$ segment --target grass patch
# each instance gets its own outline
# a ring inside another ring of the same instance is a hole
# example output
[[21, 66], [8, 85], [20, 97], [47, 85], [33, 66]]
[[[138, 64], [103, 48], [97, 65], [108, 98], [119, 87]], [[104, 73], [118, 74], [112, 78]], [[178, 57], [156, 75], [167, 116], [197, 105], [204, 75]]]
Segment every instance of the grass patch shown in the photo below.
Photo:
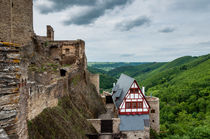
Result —
[[95, 132], [95, 129], [91, 126], [89, 122], [87, 122], [85, 117], [81, 114], [75, 105], [70, 99], [69, 97], [64, 97], [59, 100], [59, 103], [57, 107], [45, 109], [43, 112], [34, 119], [28, 122], [29, 138], [32, 139], [51, 139], [55, 138], [55, 139], [59, 138], [82, 139], [86, 138], [85, 134]]

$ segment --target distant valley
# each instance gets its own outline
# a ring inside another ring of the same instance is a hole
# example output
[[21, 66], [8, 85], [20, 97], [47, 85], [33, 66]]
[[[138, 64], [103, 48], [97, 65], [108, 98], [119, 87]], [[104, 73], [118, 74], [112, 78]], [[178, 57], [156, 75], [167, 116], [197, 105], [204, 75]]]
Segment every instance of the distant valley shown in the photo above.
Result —
[[178, 138], [176, 139], [185, 138], [208, 138], [210, 135], [210, 68], [210, 54], [202, 56], [196, 57], [189, 56], [181, 57], [170, 62], [163, 62], [129, 63], [88, 63], [88, 70], [93, 73], [100, 73], [100, 85], [101, 91], [106, 90], [110, 91], [112, 87], [113, 82], [115, 82], [122, 72], [136, 79], [141, 86], [145, 86], [146, 88], [147, 95], [151, 95], [151, 94], [160, 98], [160, 110], [161, 134], [156, 136], [158, 138]]

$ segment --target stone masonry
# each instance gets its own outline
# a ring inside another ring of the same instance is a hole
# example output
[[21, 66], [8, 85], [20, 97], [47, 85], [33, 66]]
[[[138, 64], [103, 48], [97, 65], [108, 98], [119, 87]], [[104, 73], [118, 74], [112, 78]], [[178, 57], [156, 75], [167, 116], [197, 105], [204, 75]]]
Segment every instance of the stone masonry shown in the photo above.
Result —
[[54, 29], [49, 25], [47, 25], [47, 39], [51, 41], [55, 40], [54, 39]]
[[152, 96], [153, 97], [149, 96], [146, 96], [146, 98], [151, 108], [150, 109], [150, 114], [149, 112], [150, 120], [150, 125], [151, 129], [155, 130], [158, 134], [160, 130], [160, 122], [159, 118], [160, 120], [159, 113], [159, 98]]
[[5, 45], [4, 45], [0, 43], [0, 92], [0, 124], [10, 136], [11, 137], [16, 137], [17, 135], [17, 120], [18, 122], [17, 116], [19, 108], [18, 106], [20, 95], [19, 87], [18, 86], [20, 82], [20, 48], [15, 46]]
[[9, 138], [14, 139], [18, 138], [23, 139], [27, 139], [28, 137], [27, 121], [32, 119], [42, 112], [45, 108], [57, 106], [59, 97], [60, 98], [68, 95], [69, 90], [69, 77], [67, 76], [61, 76], [59, 70], [65, 68], [68, 76], [76, 71], [86, 71], [87, 65], [87, 61], [85, 53], [85, 42], [82, 40], [54, 41], [54, 31], [51, 26], [47, 26], [47, 36], [44, 37], [35, 35], [33, 29], [33, 0], [0, 0], [0, 75], [0, 132], [5, 131]]
[[0, 28], [0, 41], [17, 43], [21, 45], [25, 45], [31, 42], [31, 38], [34, 34], [33, 29], [33, 19], [32, 0], [1, 0], [0, 3]]
[[[15, 44], [9, 43], [0, 43], [0, 125], [6, 132], [9, 136], [9, 138], [19, 138], [24, 139], [28, 138], [27, 124], [27, 120], [30, 120], [34, 118], [44, 110], [45, 108], [57, 106], [59, 97], [67, 96], [68, 88], [69, 81], [68, 76], [61, 77], [60, 74], [54, 73], [40, 72], [34, 71], [30, 69], [30, 65], [34, 58], [33, 54], [37, 46], [32, 45], [28, 46], [20, 46]], [[68, 73], [78, 70], [79, 66], [75, 63], [70, 66], [65, 68]], [[86, 63], [79, 67], [85, 67]], [[36, 57], [38, 62], [40, 57]], [[46, 57], [42, 56], [43, 58], [47, 58], [47, 54]]]
[[0, 139], [9, 139], [9, 138], [5, 131], [3, 131], [5, 130], [0, 127]]
[[96, 88], [98, 93], [100, 94], [100, 75], [99, 74], [95, 74], [89, 73], [90, 75], [90, 79], [91, 83], [95, 85]]

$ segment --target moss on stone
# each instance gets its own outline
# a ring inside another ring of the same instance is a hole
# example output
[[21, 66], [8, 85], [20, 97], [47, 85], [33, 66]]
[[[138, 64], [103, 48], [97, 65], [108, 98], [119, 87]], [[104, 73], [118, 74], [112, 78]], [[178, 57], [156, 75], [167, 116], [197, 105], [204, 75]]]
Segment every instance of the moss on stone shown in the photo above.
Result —
[[72, 80], [73, 85], [75, 85], [76, 86], [80, 80], [80, 75], [78, 74], [79, 75], [74, 76]]

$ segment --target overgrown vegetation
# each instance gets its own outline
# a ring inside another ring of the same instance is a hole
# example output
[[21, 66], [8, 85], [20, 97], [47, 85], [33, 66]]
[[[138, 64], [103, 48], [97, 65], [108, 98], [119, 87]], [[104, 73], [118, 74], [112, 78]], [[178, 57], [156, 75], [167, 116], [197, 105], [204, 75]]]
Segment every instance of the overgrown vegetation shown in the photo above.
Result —
[[88, 66], [91, 67], [99, 69], [106, 71], [109, 71], [118, 67], [125, 66], [135, 66], [143, 64], [146, 64], [143, 62], [88, 62]]
[[[133, 66], [121, 67], [117, 68], [102, 74], [106, 74], [111, 77], [118, 78], [121, 73], [127, 74], [135, 78], [142, 87], [142, 85], [146, 86], [148, 95], [152, 94], [160, 98], [160, 117], [161, 131], [159, 135], [154, 133], [152, 137], [155, 138], [178, 139], [202, 139], [209, 138], [210, 134], [210, 54], [198, 57], [192, 57], [188, 56], [179, 58], [171, 62], [165, 63], [149, 63], [137, 66]], [[111, 82], [111, 80], [107, 80], [104, 82]]]
[[32, 139], [49, 139], [68, 138], [77, 139], [86, 138], [86, 134], [89, 133], [94, 133], [96, 132], [94, 128], [87, 122], [86, 118], [77, 108], [73, 102], [70, 97], [64, 97], [59, 100], [59, 104], [57, 107], [45, 109], [40, 115], [31, 121], [28, 121], [28, 125], [29, 137]]
[[58, 64], [50, 63], [44, 63], [42, 64], [32, 64], [28, 66], [30, 67], [28, 67], [30, 71], [39, 72], [46, 72], [44, 71], [51, 72], [49, 71], [53, 72], [57, 72], [59, 67], [59, 65]]
[[106, 112], [102, 101], [98, 94], [94, 85], [89, 82], [84, 73], [86, 71], [79, 71], [81, 72], [70, 73], [68, 81], [68, 87], [65, 97], [59, 98], [59, 103], [57, 107], [51, 108], [47, 108], [34, 119], [32, 121], [28, 121], [29, 138], [34, 139], [83, 139], [87, 138], [85, 134], [92, 134], [96, 133], [95, 129], [92, 126], [86, 119], [90, 119], [98, 117], [100, 114]]
[[74, 86], [75, 85], [76, 86], [81, 79], [80, 75], [79, 74], [75, 76], [72, 78], [72, 82]]

